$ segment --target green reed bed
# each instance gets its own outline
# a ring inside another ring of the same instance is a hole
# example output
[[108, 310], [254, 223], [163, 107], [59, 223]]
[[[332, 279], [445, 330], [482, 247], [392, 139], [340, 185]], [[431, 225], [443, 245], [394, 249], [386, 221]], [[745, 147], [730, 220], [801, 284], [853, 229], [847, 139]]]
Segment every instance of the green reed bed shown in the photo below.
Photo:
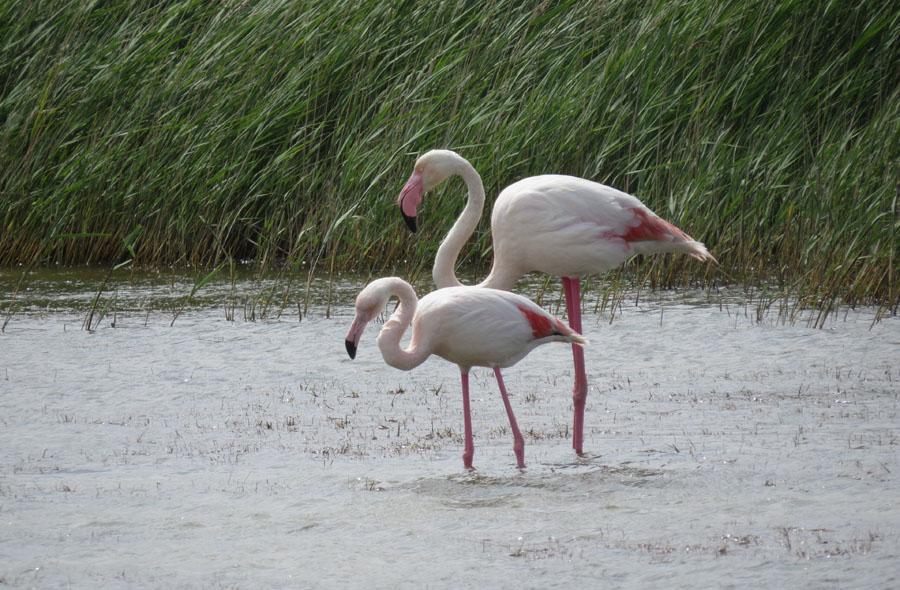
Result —
[[[699, 280], [765, 282], [811, 303], [897, 303], [897, 160], [900, 153], [900, 13], [892, 2], [773, 2], [669, 1], [541, 2], [245, 1], [140, 3], [112, 1], [6, 2], [0, 8], [0, 264], [193, 264], [213, 269], [236, 259], [319, 273], [372, 268], [418, 276], [429, 266], [440, 240], [463, 205], [464, 187], [456, 180], [427, 198], [419, 235], [408, 236], [393, 202], [419, 152], [435, 147], [452, 147], [470, 159], [483, 176], [490, 202], [502, 187], [525, 175], [553, 172], [581, 175], [630, 191], [709, 246], [722, 264], [709, 269], [678, 257], [634, 262], [630, 271], [656, 286]], [[491, 260], [487, 215], [463, 262], [477, 266]]]

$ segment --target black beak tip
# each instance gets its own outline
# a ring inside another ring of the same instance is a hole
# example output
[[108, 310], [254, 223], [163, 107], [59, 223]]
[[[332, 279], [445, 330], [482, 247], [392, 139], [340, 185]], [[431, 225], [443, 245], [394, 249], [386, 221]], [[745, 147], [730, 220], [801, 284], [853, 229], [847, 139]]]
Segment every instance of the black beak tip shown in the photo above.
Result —
[[347, 352], [351, 359], [355, 359], [357, 348], [356, 344], [350, 340], [345, 340], [345, 344]]
[[417, 224], [415, 216], [409, 216], [401, 210], [402, 214], [407, 226], [412, 233], [417, 233]]

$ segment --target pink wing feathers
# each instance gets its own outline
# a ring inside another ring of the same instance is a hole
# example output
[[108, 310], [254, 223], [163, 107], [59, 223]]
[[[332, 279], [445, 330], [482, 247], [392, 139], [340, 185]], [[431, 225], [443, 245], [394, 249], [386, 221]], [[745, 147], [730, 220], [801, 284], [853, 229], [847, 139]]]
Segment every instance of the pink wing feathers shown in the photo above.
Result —
[[684, 241], [695, 241], [675, 226], [650, 212], [640, 208], [630, 209], [637, 223], [627, 228], [625, 232], [618, 236], [628, 242], [649, 241], [661, 241], [665, 242]]
[[[661, 218], [641, 203], [637, 198], [606, 187], [611, 193], [608, 202], [595, 211], [604, 218], [601, 223], [614, 226], [601, 232], [600, 238], [621, 240], [630, 246], [646, 245], [656, 249], [681, 251], [701, 261], [710, 260], [715, 262], [714, 258], [703, 245], [671, 223]], [[611, 208], [619, 209], [613, 215]], [[608, 216], [603, 214], [609, 212]]]
[[586, 344], [587, 340], [575, 332], [568, 326], [558, 319], [548, 314], [536, 306], [533, 308], [520, 304], [516, 304], [519, 310], [529, 323], [532, 330], [532, 334], [535, 339], [539, 339], [554, 336], [559, 336], [568, 337], [580, 344]]

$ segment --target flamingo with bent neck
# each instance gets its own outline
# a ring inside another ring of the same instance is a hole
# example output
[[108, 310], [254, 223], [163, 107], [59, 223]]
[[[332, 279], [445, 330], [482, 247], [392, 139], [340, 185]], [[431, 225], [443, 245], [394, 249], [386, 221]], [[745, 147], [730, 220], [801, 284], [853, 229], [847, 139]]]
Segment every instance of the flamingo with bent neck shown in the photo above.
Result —
[[[582, 333], [580, 277], [614, 269], [636, 254], [682, 252], [702, 261], [716, 261], [705, 246], [654, 213], [635, 197], [610, 187], [581, 178], [561, 175], [542, 175], [523, 179], [505, 188], [496, 199], [491, 218], [494, 259], [490, 274], [476, 286], [510, 290], [523, 275], [535, 270], [562, 278], [569, 323], [574, 332]], [[410, 230], [416, 232], [416, 213], [424, 194], [448, 178], [458, 174], [468, 187], [468, 203], [440, 246], [433, 267], [433, 278], [438, 289], [461, 285], [454, 271], [459, 252], [474, 231], [482, 214], [486, 194], [480, 175], [466, 159], [451, 150], [431, 150], [417, 159], [412, 174], [398, 197], [398, 204]], [[582, 455], [584, 412], [588, 388], [582, 347], [573, 345], [575, 380], [573, 391], [574, 416], [572, 445], [577, 454]]]
[[[500, 370], [515, 364], [537, 346], [552, 342], [568, 342], [580, 347], [588, 342], [582, 336], [526, 298], [506, 291], [466, 286], [437, 290], [418, 300], [414, 290], [408, 283], [395, 276], [374, 280], [358, 294], [355, 305], [356, 315], [346, 337], [346, 348], [351, 359], [355, 358], [359, 342], [367, 324], [383, 312], [390, 297], [397, 297], [401, 304], [380, 331], [377, 340], [384, 361], [391, 366], [403, 370], [412, 370], [433, 354], [457, 364], [460, 368], [462, 385], [465, 435], [464, 466], [471, 470], [474, 451], [469, 396], [469, 369], [474, 366], [490, 367], [494, 371], [514, 438], [514, 450], [519, 468], [524, 468], [524, 442], [512, 409]], [[406, 349], [401, 348], [400, 339], [412, 324], [412, 337]]]

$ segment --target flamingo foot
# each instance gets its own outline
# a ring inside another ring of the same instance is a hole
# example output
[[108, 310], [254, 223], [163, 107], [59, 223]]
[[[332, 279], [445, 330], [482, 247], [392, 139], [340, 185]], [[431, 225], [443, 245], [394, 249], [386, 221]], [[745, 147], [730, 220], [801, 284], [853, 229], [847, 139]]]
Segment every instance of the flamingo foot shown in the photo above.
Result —
[[465, 469], [470, 470], [474, 470], [473, 463], [474, 449], [466, 447], [462, 456]]
[[513, 448], [517, 461], [517, 469], [525, 469], [526, 467], [524, 459], [524, 440], [520, 438], [515, 441]]
[[574, 414], [573, 425], [573, 434], [572, 447], [577, 455], [583, 456], [583, 435], [584, 415], [586, 395], [576, 395], [573, 395]]

